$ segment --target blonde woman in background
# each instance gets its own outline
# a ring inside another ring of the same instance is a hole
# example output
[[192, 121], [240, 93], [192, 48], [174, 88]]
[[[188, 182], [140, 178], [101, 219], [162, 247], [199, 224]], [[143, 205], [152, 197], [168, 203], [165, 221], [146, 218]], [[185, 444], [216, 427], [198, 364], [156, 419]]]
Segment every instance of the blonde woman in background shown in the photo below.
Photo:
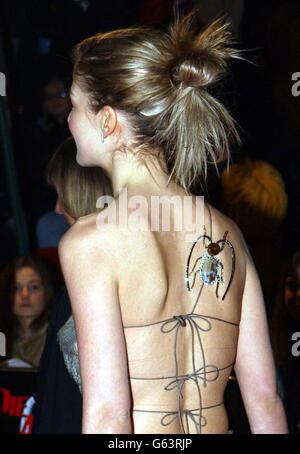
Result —
[[[193, 30], [191, 20], [175, 21], [168, 32], [137, 28], [96, 35], [77, 45], [71, 93], [73, 108], [69, 118], [69, 127], [76, 142], [78, 163], [83, 166], [102, 166], [112, 179], [115, 200], [99, 215], [93, 214], [79, 219], [61, 240], [59, 250], [64, 275], [70, 297], [77, 335], [80, 370], [73, 371], [82, 392], [83, 404], [82, 433], [140, 434], [145, 433], [227, 433], [228, 421], [223, 402], [223, 395], [231, 369], [235, 369], [252, 432], [257, 433], [286, 433], [287, 427], [283, 407], [276, 388], [276, 379], [260, 283], [241, 233], [233, 222], [211, 206], [205, 204], [200, 236], [196, 224], [191, 232], [183, 221], [181, 230], [176, 228], [178, 220], [185, 220], [178, 204], [171, 207], [169, 229], [162, 229], [163, 218], [158, 218], [160, 228], [154, 229], [151, 207], [154, 198], [176, 198], [183, 203], [189, 196], [194, 210], [198, 199], [189, 192], [190, 185], [200, 176], [204, 183], [207, 165], [228, 157], [230, 139], [237, 137], [234, 123], [226, 109], [210, 93], [210, 88], [223, 77], [230, 59], [239, 56], [232, 47], [228, 25], [219, 19], [199, 33]], [[139, 230], [114, 218], [115, 212], [133, 218], [138, 200], [142, 207], [138, 213]], [[125, 212], [123, 203], [124, 189], [128, 200]]]
[[[34, 418], [33, 433], [39, 434], [80, 433], [82, 406], [82, 399], [77, 386], [69, 375], [68, 371], [74, 360], [76, 365], [77, 356], [72, 355], [73, 360], [68, 362], [69, 356], [65, 353], [74, 351], [76, 339], [75, 333], [68, 331], [68, 327], [72, 322], [70, 301], [65, 287], [57, 299], [51, 314], [45, 348], [42, 356], [39, 370], [38, 389], [36, 395], [36, 405], [34, 411]], [[98, 210], [96, 206], [99, 196], [112, 196], [112, 189], [110, 181], [104, 170], [98, 167], [92, 168], [85, 168], [78, 165], [76, 161], [76, 148], [73, 137], [68, 137], [60, 146], [54, 154], [47, 166], [47, 182], [55, 189], [58, 196], [56, 207], [57, 212], [63, 215], [71, 226], [77, 219]]]

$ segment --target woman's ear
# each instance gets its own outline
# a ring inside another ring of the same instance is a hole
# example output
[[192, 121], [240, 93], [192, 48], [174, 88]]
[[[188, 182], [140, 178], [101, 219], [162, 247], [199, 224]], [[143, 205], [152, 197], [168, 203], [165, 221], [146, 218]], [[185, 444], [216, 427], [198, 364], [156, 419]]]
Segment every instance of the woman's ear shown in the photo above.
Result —
[[61, 205], [60, 197], [57, 197], [57, 199], [54, 211], [55, 211], [55, 213], [59, 214], [63, 214], [62, 208]]
[[118, 120], [117, 114], [115, 109], [109, 106], [105, 106], [101, 109], [100, 116], [100, 124], [101, 130], [103, 133], [104, 139], [108, 137], [109, 135], [113, 133], [116, 128]]

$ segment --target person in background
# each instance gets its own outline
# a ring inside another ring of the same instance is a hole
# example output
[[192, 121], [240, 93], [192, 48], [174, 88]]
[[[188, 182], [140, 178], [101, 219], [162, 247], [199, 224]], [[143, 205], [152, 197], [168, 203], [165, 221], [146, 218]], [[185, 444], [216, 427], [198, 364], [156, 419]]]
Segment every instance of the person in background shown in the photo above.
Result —
[[289, 261], [282, 266], [279, 276], [280, 287], [277, 293], [275, 301], [274, 310], [270, 322], [270, 330], [275, 359], [282, 379], [285, 392], [285, 398], [284, 400], [287, 411], [291, 432], [300, 432], [300, 378], [299, 349], [298, 345], [300, 328], [300, 250], [297, 250], [293, 255]]
[[294, 255], [292, 259], [292, 265], [290, 273], [286, 280], [285, 287], [285, 292], [284, 296], [286, 308], [289, 315], [296, 320], [300, 320], [300, 251], [297, 251]]
[[221, 211], [235, 221], [241, 230], [251, 253], [261, 281], [268, 316], [271, 316], [278, 283], [278, 270], [280, 269], [282, 252], [281, 247], [281, 226], [287, 211], [288, 199], [283, 179], [279, 171], [272, 165], [266, 162], [251, 159], [246, 155], [242, 155], [237, 162], [231, 165], [228, 169], [224, 169], [221, 174], [221, 200], [220, 207]]
[[[56, 301], [51, 314], [45, 348], [40, 362], [37, 391], [35, 398], [33, 433], [39, 434], [80, 433], [81, 429], [82, 405], [82, 398], [77, 385], [68, 372], [64, 360], [64, 356], [57, 341], [60, 328], [65, 324], [71, 315], [71, 307], [67, 291], [64, 287]], [[81, 216], [86, 216], [98, 210], [96, 206], [98, 197], [112, 195], [112, 189], [110, 180], [104, 171], [98, 167], [94, 168], [81, 168], [76, 161], [76, 148], [74, 140], [71, 136], [63, 142], [51, 159], [47, 169], [47, 181], [55, 190], [57, 195], [56, 212], [64, 216], [70, 226]], [[72, 347], [71, 339], [67, 346]]]
[[59, 281], [57, 277], [50, 266], [40, 258], [28, 255], [29, 256], [20, 256], [12, 260], [3, 270], [0, 277], [0, 331], [6, 335], [7, 343], [7, 359], [12, 358], [21, 360], [36, 368], [38, 367], [41, 355], [44, 347], [50, 312], [58, 290]]
[[24, 177], [23, 178], [23, 196], [29, 223], [29, 229], [31, 233], [31, 244], [38, 247], [57, 246], [60, 237], [67, 230], [67, 224], [63, 218], [56, 215], [53, 211], [56, 200], [56, 194], [53, 188], [47, 185], [45, 173], [47, 165], [59, 145], [70, 135], [67, 124], [67, 118], [71, 108], [69, 94], [69, 90], [67, 84], [62, 78], [52, 76], [43, 86], [41, 92], [41, 114], [39, 119], [32, 125], [27, 127], [25, 144], [26, 148], [26, 159], [23, 170]]

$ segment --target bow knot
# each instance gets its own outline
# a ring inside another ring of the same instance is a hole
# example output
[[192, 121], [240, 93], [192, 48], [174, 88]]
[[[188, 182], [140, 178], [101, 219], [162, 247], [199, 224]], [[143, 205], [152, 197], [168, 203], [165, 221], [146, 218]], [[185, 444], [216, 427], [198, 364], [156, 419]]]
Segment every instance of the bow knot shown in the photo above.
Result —
[[193, 324], [195, 328], [201, 331], [205, 332], [210, 331], [211, 327], [211, 323], [206, 317], [196, 314], [184, 314], [186, 315], [173, 316], [173, 318], [166, 320], [162, 325], [160, 330], [164, 333], [168, 333], [176, 329], [177, 331], [180, 326], [182, 327], [186, 326], [186, 319], [190, 324]]
[[[197, 433], [200, 433], [201, 427], [203, 427], [207, 424], [207, 420], [206, 419], [201, 413], [201, 409], [197, 409], [191, 410], [185, 409], [180, 412], [176, 411], [171, 411], [161, 418], [161, 423], [163, 426], [167, 426], [171, 424], [179, 417], [181, 421], [182, 414], [186, 416], [186, 418], [190, 418], [195, 425], [195, 426]], [[182, 432], [185, 433], [185, 431]], [[181, 424], [182, 426], [182, 421]]]

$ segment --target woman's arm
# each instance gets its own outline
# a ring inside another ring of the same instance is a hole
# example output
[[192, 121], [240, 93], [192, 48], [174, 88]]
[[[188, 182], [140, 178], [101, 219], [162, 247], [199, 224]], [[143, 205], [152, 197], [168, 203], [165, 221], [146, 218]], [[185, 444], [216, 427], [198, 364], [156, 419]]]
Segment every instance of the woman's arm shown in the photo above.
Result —
[[269, 336], [263, 296], [259, 280], [254, 266], [250, 257], [247, 258], [246, 279], [242, 303], [242, 310], [235, 370], [248, 418], [252, 433], [264, 433], [269, 434], [274, 433], [288, 433], [287, 424], [283, 405], [277, 390], [277, 384], [276, 373]]
[[103, 433], [126, 434], [132, 433], [131, 414], [131, 399], [129, 385], [126, 350], [118, 296], [118, 285], [116, 275], [116, 265], [114, 258], [114, 251], [109, 250], [111, 242], [107, 238], [103, 238], [100, 245], [97, 237], [69, 232], [63, 238], [59, 247], [59, 252], [64, 275], [70, 297], [77, 335], [81, 376], [82, 382], [83, 408], [82, 433]]

